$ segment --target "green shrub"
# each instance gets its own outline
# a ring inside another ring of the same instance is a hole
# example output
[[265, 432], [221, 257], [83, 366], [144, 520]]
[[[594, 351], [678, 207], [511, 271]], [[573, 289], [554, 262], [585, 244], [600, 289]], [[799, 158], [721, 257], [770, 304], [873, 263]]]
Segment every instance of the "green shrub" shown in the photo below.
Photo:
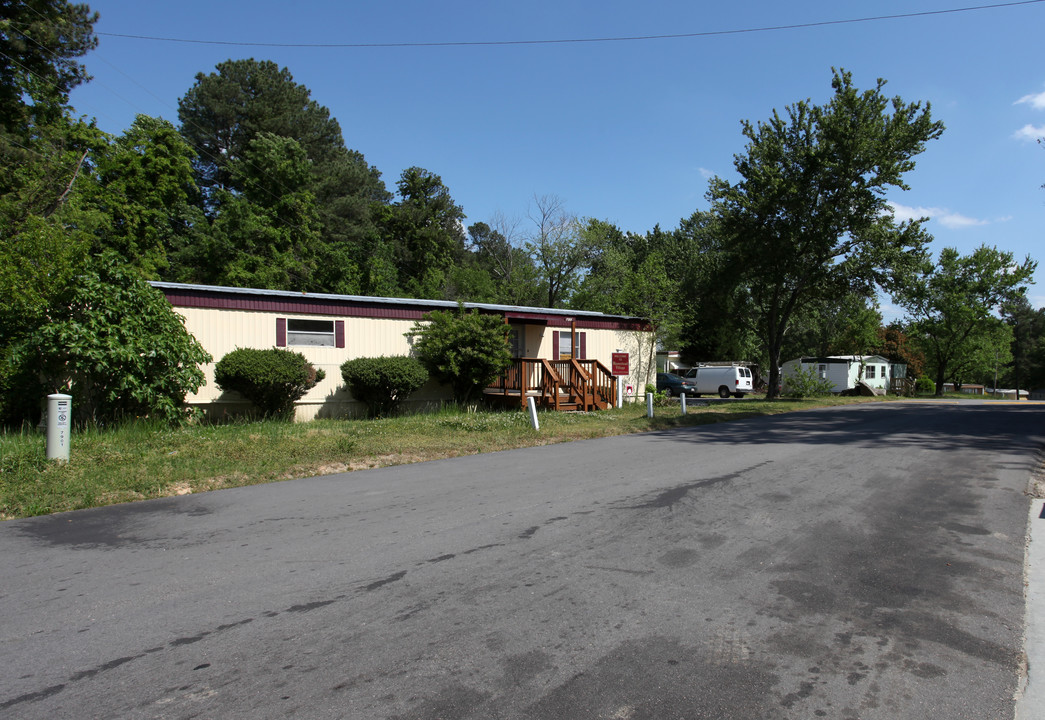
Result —
[[46, 394], [63, 391], [73, 396], [72, 407], [76, 423], [109, 423], [144, 416], [175, 424], [190, 415], [184, 398], [204, 385], [205, 375], [199, 366], [212, 358], [188, 331], [163, 294], [112, 255], [95, 257], [77, 277], [56, 293], [48, 312], [48, 321], [0, 353], [6, 369], [0, 373], [0, 390], [13, 396], [7, 403], [7, 420], [13, 425], [36, 416], [30, 409]]
[[403, 401], [427, 382], [429, 375], [423, 364], [415, 358], [403, 356], [392, 357], [367, 357], [350, 360], [341, 365], [341, 375], [352, 396], [357, 400], [365, 404], [371, 417], [387, 416], [395, 412]]
[[288, 415], [293, 408], [294, 403], [325, 377], [325, 372], [314, 368], [300, 353], [277, 348], [269, 349], [240, 348], [225, 355], [215, 366], [215, 380], [218, 387], [225, 391], [235, 391], [251, 402], [262, 415], [275, 417]]
[[675, 404], [665, 391], [657, 391], [656, 385], [652, 383], [647, 383], [645, 387], [645, 392], [649, 395], [653, 395], [653, 403], [655, 407], [661, 407], [673, 405]]
[[416, 355], [435, 378], [451, 387], [456, 402], [466, 404], [510, 365], [512, 359], [507, 340], [509, 328], [499, 315], [481, 315], [477, 311], [465, 312], [462, 304], [454, 311], [433, 311], [425, 315], [425, 321], [416, 323], [406, 335], [412, 338]]
[[935, 382], [929, 378], [925, 377], [921, 377], [916, 380], [915, 385], [916, 394], [922, 394], [931, 395], [935, 394], [936, 389]]
[[817, 370], [811, 367], [806, 369], [798, 367], [793, 371], [787, 373], [784, 378], [783, 395], [795, 398], [822, 397], [832, 394], [834, 386], [832, 382], [825, 378], [821, 378]]

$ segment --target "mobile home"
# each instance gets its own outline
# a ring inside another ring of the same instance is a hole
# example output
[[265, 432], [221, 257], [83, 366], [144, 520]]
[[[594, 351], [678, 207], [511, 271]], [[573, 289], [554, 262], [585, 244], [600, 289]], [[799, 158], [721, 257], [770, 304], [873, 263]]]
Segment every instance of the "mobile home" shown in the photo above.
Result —
[[[411, 343], [406, 334], [430, 311], [456, 309], [456, 302], [413, 299], [354, 296], [153, 282], [184, 320], [186, 328], [215, 359], [204, 367], [207, 383], [186, 400], [214, 416], [247, 409], [246, 403], [235, 394], [223, 392], [214, 385], [214, 363], [236, 348], [285, 348], [302, 353], [314, 366], [325, 371], [326, 378], [296, 404], [295, 418], [300, 420], [360, 414], [364, 409], [345, 389], [339, 368], [347, 359], [411, 354]], [[609, 368], [616, 353], [629, 353], [628, 375], [619, 376], [620, 385], [642, 390], [655, 376], [655, 365], [643, 362], [654, 339], [649, 323], [641, 318], [580, 311], [473, 303], [464, 303], [464, 309], [501, 316], [509, 327], [512, 357], [553, 361], [576, 360]], [[413, 406], [437, 404], [450, 397], [448, 390], [433, 381], [410, 398]]]

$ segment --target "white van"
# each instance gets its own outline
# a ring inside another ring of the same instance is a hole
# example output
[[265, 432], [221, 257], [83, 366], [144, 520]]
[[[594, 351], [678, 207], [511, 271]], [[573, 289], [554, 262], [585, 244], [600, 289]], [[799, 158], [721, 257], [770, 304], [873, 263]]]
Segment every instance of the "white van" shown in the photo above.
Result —
[[737, 398], [742, 398], [745, 394], [753, 392], [753, 379], [751, 371], [747, 367], [735, 366], [701, 366], [688, 371], [684, 377], [696, 379], [696, 396], [699, 397], [703, 394], [712, 394], [716, 393], [722, 398], [727, 398], [731, 395]]

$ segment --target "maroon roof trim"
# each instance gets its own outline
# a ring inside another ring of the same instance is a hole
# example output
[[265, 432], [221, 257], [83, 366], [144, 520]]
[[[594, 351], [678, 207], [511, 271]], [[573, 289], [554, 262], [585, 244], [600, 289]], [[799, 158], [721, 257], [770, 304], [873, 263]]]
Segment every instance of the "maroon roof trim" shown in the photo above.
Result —
[[[429, 310], [416, 307], [407, 307], [379, 301], [362, 301], [326, 299], [304, 296], [300, 299], [283, 296], [269, 298], [198, 288], [180, 288], [160, 287], [162, 291], [172, 306], [177, 307], [261, 312], [383, 319], [421, 320]], [[649, 323], [639, 320], [618, 318], [602, 320], [581, 316], [576, 318], [577, 327], [585, 329], [629, 330], [650, 331]], [[532, 311], [517, 312], [508, 311], [503, 314], [510, 320], [515, 319], [546, 324], [550, 327], [571, 327], [570, 319], [560, 315], [545, 315]]]

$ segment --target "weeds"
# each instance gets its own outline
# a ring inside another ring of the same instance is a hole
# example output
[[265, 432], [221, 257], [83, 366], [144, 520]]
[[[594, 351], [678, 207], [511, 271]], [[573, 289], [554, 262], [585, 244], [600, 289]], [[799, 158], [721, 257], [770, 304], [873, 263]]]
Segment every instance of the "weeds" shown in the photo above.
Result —
[[69, 463], [47, 462], [44, 436], [33, 430], [0, 434], [0, 519], [32, 516], [124, 502], [412, 462], [530, 446], [716, 422], [867, 399], [828, 399], [813, 401], [752, 401], [709, 404], [681, 417], [677, 403], [648, 420], [644, 406], [631, 405], [621, 409], [588, 413], [541, 412], [540, 431], [532, 429], [526, 411], [501, 412], [447, 407], [432, 413], [380, 419], [318, 420], [308, 423], [248, 420], [178, 427], [137, 421], [108, 428], [90, 428], [73, 433]]

